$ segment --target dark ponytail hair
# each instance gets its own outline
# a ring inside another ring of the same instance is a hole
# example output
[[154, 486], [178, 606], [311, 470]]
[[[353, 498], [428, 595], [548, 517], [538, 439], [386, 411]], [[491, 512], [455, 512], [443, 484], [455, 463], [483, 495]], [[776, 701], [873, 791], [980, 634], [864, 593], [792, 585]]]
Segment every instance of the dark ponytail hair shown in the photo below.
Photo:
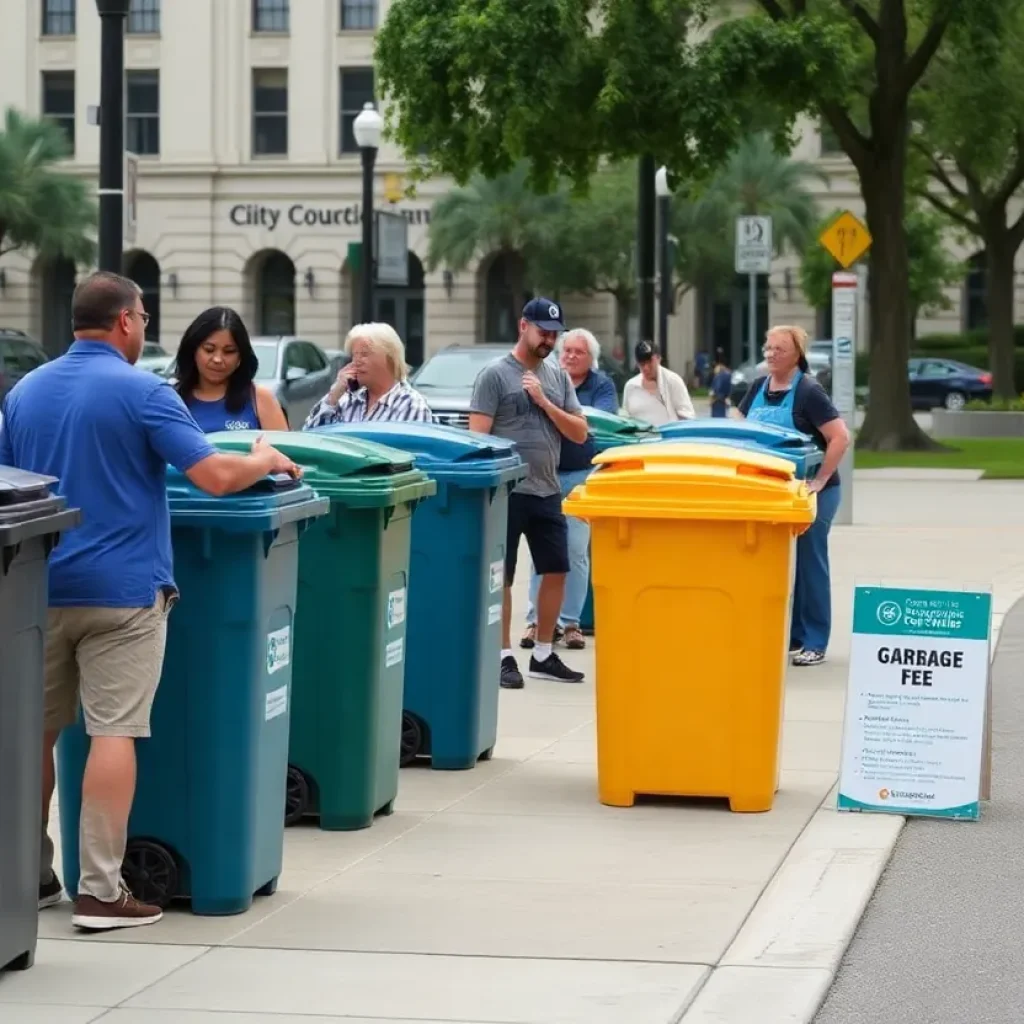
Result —
[[200, 382], [196, 358], [197, 349], [215, 333], [224, 330], [229, 332], [238, 350], [240, 358], [239, 365], [228, 380], [225, 405], [229, 412], [239, 413], [252, 397], [253, 384], [259, 365], [247, 330], [240, 316], [235, 310], [225, 307], [212, 307], [199, 314], [183, 334], [176, 358], [176, 389], [184, 401], [188, 404]]

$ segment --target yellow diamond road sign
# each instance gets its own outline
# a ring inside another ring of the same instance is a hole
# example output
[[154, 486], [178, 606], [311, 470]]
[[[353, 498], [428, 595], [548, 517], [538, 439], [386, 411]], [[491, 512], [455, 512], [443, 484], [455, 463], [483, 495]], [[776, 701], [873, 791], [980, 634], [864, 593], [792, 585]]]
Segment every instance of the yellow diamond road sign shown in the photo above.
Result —
[[849, 267], [868, 251], [873, 241], [866, 226], [851, 212], [845, 210], [821, 235], [818, 240], [830, 254], [845, 268]]

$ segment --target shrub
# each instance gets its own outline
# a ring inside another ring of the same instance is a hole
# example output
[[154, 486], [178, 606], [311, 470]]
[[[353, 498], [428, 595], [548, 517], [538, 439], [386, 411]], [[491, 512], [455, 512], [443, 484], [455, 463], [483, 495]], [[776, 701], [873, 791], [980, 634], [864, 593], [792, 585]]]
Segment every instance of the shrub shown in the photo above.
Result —
[[[940, 356], [950, 358], [948, 351], [962, 349], [987, 348], [989, 341], [988, 330], [983, 327], [960, 333], [941, 333], [924, 335], [914, 340], [912, 344], [913, 349], [920, 354]], [[1016, 348], [1024, 348], [1024, 323], [1014, 327], [1014, 342]]]
[[1024, 412], [1024, 393], [1011, 399], [1004, 399], [995, 397], [990, 401], [974, 400], [967, 403], [965, 409], [973, 411], [996, 412]]

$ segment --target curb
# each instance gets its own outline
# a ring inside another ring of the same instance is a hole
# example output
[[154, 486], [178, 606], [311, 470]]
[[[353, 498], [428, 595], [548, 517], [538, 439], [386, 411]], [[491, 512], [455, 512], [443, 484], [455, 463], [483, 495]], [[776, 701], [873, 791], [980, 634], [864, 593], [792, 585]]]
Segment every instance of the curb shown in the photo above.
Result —
[[844, 954], [893, 851], [906, 819], [897, 815], [841, 814], [834, 810], [834, 789], [816, 812], [783, 861], [733, 941], [679, 1021], [686, 1024], [810, 1024], [827, 995]]

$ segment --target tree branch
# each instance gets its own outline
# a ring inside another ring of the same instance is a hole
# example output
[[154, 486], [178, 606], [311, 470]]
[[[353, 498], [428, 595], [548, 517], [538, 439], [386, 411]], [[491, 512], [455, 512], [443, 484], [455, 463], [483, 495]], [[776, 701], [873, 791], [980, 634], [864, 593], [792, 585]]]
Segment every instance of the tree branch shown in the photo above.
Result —
[[911, 54], [904, 67], [902, 78], [902, 90], [906, 96], [910, 92], [923, 75], [939, 47], [952, 19], [953, 9], [961, 0], [947, 0], [941, 10], [937, 12], [916, 50]]
[[941, 161], [930, 148], [918, 140], [911, 140], [914, 146], [930, 163], [929, 174], [945, 188], [952, 195], [958, 199], [967, 202], [969, 198], [966, 192], [961, 189], [953, 180], [944, 167]]
[[1022, 212], [1014, 223], [1008, 228], [1008, 233], [1013, 249], [1014, 254], [1024, 242], [1024, 212]]
[[915, 188], [911, 190], [913, 194], [927, 202], [938, 211], [974, 234], [980, 236], [982, 232], [981, 224], [925, 188]]
[[840, 4], [858, 23], [872, 41], [877, 45], [880, 38], [880, 28], [865, 8], [856, 0], [839, 0]]
[[867, 161], [871, 143], [858, 129], [846, 109], [837, 103], [822, 103], [818, 104], [821, 114], [828, 120], [840, 143], [858, 171], [862, 173], [862, 167]]

